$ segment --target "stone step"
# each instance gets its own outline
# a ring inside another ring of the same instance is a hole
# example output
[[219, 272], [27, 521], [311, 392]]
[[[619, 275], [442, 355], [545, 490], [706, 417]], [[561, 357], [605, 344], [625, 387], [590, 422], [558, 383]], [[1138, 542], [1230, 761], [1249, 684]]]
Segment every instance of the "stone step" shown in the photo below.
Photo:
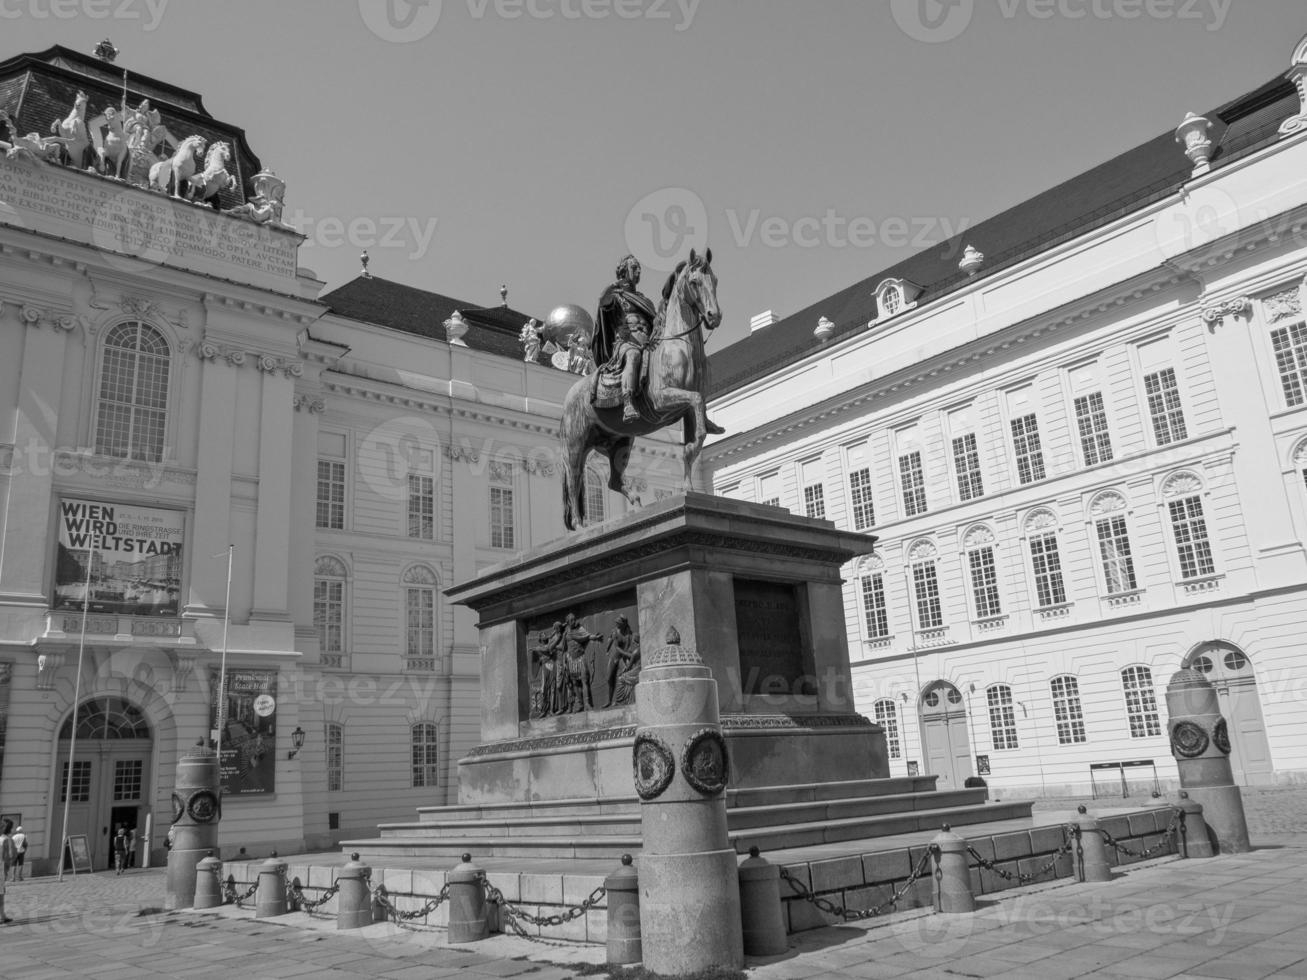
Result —
[[828, 822], [861, 817], [909, 814], [920, 811], [980, 805], [984, 804], [987, 792], [984, 788], [959, 790], [808, 802], [759, 805], [728, 810], [728, 822], [732, 829], [755, 828], [818, 822]]

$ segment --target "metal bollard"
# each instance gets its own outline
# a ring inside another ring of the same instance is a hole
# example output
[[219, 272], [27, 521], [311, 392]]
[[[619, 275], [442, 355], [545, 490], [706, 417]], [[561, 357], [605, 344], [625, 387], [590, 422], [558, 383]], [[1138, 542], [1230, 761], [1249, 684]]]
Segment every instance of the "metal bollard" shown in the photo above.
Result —
[[287, 864], [278, 860], [275, 852], [259, 866], [255, 918], [282, 915], [288, 912], [285, 875]]
[[1203, 814], [1203, 805], [1189, 798], [1188, 792], [1182, 790], [1179, 794], [1180, 799], [1176, 807], [1182, 814], [1179, 828], [1181, 853], [1185, 858], [1213, 858], [1216, 854]]
[[464, 853], [460, 864], [450, 871], [447, 880], [449, 888], [449, 917], [447, 942], [452, 943], [474, 942], [486, 938], [488, 930], [483, 870], [471, 863], [471, 854]]
[[932, 840], [937, 870], [935, 878], [935, 902], [938, 913], [967, 913], [975, 911], [976, 905], [971, 885], [966, 840], [951, 832], [949, 825], [944, 824], [941, 832]]
[[642, 959], [641, 936], [639, 915], [638, 873], [632, 865], [632, 856], [626, 853], [621, 860], [622, 866], [612, 874], [606, 877], [604, 884], [607, 902], [607, 964], [622, 965], [638, 963]]
[[348, 863], [339, 870], [337, 877], [338, 892], [337, 899], [337, 930], [357, 928], [372, 924], [373, 920], [372, 899], [368, 881], [371, 871], [370, 867], [361, 863], [359, 852], [353, 852]]
[[743, 947], [746, 956], [775, 956], [787, 952], [786, 931], [780, 893], [780, 868], [761, 858], [758, 847], [751, 847], [747, 858], [739, 865], [740, 896], [742, 923]]
[[206, 856], [197, 863], [196, 868], [193, 909], [200, 910], [222, 905], [221, 878], [222, 862], [214, 856], [213, 850], [209, 850]]
[[1079, 881], [1094, 883], [1112, 881], [1112, 875], [1106, 853], [1106, 843], [1101, 833], [1097, 819], [1089, 815], [1085, 806], [1081, 804], [1078, 808], [1078, 815], [1073, 822], [1079, 830], [1078, 838], [1079, 844], [1077, 858]]

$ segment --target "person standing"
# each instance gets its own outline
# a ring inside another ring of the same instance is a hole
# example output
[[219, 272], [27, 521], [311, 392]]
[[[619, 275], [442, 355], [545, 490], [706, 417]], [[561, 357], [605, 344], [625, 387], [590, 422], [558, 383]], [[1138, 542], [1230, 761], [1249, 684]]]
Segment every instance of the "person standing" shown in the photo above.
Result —
[[115, 871], [116, 875], [121, 875], [124, 871], [127, 855], [127, 841], [126, 830], [122, 825], [118, 825], [117, 829], [113, 842], [113, 850], [115, 862]]
[[13, 822], [7, 819], [0, 826], [0, 860], [3, 866], [3, 880], [8, 881], [12, 873], [15, 856], [15, 848], [12, 837]]
[[128, 829], [127, 840], [127, 857], [126, 866], [129, 868], [134, 868], [136, 859], [136, 829], [134, 826]]
[[23, 872], [25, 861], [25, 857], [28, 847], [28, 839], [22, 827], [18, 826], [12, 837], [15, 850], [14, 867], [14, 881], [23, 881]]

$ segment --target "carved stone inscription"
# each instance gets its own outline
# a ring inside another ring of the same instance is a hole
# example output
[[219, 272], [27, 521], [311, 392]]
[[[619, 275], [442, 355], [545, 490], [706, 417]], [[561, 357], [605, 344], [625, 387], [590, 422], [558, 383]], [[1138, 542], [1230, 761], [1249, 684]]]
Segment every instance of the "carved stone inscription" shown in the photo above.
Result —
[[806, 694], [812, 692], [813, 684], [810, 667], [812, 659], [804, 644], [798, 586], [780, 583], [735, 579], [734, 588], [738, 646], [740, 655], [742, 693], [752, 695]]

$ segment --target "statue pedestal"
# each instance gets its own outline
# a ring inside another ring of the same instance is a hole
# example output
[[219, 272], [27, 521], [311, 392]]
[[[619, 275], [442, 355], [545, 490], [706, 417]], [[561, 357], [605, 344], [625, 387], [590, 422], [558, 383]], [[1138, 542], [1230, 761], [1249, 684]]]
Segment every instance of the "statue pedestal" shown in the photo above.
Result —
[[[670, 497], [620, 520], [582, 530], [482, 573], [445, 593], [478, 614], [482, 657], [481, 743], [459, 764], [460, 804], [631, 799], [636, 703], [604, 709], [610, 695], [605, 640], [588, 645], [589, 703], [582, 694], [565, 713], [554, 713], [565, 700], [554, 679], [567, 670], [561, 656], [552, 673], [529, 655], [539, 635], [572, 612], [589, 632], [609, 636], [618, 615], [626, 615], [647, 650], [660, 644], [669, 627], [676, 627], [685, 646], [697, 651], [711, 672], [728, 749], [734, 790], [872, 779], [889, 775], [883, 730], [854, 712], [840, 569], [846, 562], [873, 549], [874, 537], [836, 530], [831, 523], [797, 516], [776, 508], [702, 494]], [[558, 696], [540, 696], [542, 684]]]

